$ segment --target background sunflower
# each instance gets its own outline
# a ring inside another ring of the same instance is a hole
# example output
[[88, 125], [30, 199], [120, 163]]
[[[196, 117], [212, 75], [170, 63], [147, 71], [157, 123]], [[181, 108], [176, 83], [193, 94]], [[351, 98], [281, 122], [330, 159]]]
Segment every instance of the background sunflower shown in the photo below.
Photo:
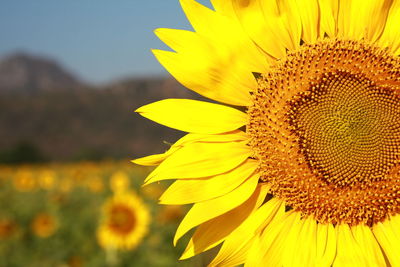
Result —
[[150, 217], [148, 209], [136, 195], [134, 192], [125, 192], [123, 193], [117, 194], [104, 203], [103, 209], [102, 220], [97, 231], [98, 241], [101, 246], [107, 249], [111, 249], [132, 250], [140, 243], [142, 238], [147, 234], [150, 221]]

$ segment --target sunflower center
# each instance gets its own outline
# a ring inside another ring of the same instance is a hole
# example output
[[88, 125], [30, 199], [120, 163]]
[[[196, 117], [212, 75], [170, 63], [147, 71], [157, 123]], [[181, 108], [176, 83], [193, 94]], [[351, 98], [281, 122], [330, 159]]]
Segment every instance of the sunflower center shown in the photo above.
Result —
[[293, 131], [299, 138], [300, 148], [305, 157], [310, 169], [317, 171], [320, 176], [328, 182], [340, 186], [347, 186], [357, 183], [367, 183], [383, 179], [398, 160], [400, 148], [400, 99], [390, 90], [378, 88], [369, 80], [363, 77], [359, 77], [346, 73], [328, 73], [323, 76], [322, 81], [314, 86], [307, 94], [300, 94], [300, 97], [291, 103], [292, 107], [289, 112], [289, 122], [293, 127]]
[[116, 205], [114, 206], [113, 206], [110, 212], [109, 225], [110, 228], [117, 233], [123, 235], [125, 235], [132, 231], [136, 224], [136, 219], [135, 215], [130, 208], [126, 207], [123, 205]]
[[248, 111], [250, 118], [247, 131], [251, 138], [250, 144], [260, 162], [261, 181], [270, 183], [273, 194], [282, 199], [290, 206], [305, 216], [312, 216], [318, 221], [324, 223], [373, 224], [400, 212], [400, 60], [392, 56], [385, 51], [360, 41], [329, 40], [310, 45], [303, 45], [301, 50], [288, 55], [286, 60], [272, 67], [270, 73], [262, 74], [258, 80], [259, 87], [252, 92], [253, 104]]

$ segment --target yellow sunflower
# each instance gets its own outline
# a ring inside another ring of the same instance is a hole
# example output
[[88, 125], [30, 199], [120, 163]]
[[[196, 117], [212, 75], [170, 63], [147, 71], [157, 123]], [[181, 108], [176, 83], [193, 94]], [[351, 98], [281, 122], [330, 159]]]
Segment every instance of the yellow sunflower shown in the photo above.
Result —
[[20, 192], [29, 192], [34, 191], [37, 187], [37, 182], [34, 176], [33, 170], [29, 168], [22, 167], [14, 174], [13, 179], [13, 184], [15, 189]]
[[15, 221], [7, 218], [1, 218], [0, 221], [0, 240], [4, 240], [9, 238], [18, 230], [18, 226]]
[[124, 172], [122, 171], [118, 171], [113, 174], [112, 175], [109, 182], [110, 183], [110, 187], [113, 192], [116, 193], [124, 192], [129, 189], [130, 185], [130, 179], [128, 175]]
[[43, 212], [36, 215], [33, 220], [31, 224], [31, 228], [34, 234], [39, 237], [42, 238], [46, 238], [54, 234], [58, 227], [58, 224], [56, 218], [52, 215], [48, 213]]
[[132, 250], [136, 247], [147, 233], [150, 219], [149, 211], [142, 201], [132, 192], [125, 192], [123, 193], [117, 194], [106, 201], [103, 207], [102, 221], [97, 231], [97, 235], [99, 243], [103, 248], [110, 249]]
[[233, 266], [243, 263], [247, 266], [400, 266], [400, 57], [400, 0], [368, 1], [350, 0], [211, 0], [214, 10], [207, 8], [192, 0], [181, 0], [182, 7], [195, 31], [158, 29], [155, 34], [174, 51], [152, 50], [160, 63], [184, 86], [221, 104], [182, 99], [167, 99], [141, 107], [136, 112], [156, 122], [188, 133], [164, 153], [133, 160], [140, 165], [159, 165], [146, 179], [145, 184], [168, 179], [177, 179], [160, 198], [160, 203], [177, 205], [195, 203], [177, 228], [174, 243], [191, 229], [197, 227], [182, 257], [187, 258], [221, 244], [221, 249], [210, 266]]
[[39, 174], [38, 179], [38, 183], [43, 190], [52, 190], [55, 186], [57, 181], [57, 177], [56, 173], [52, 170], [48, 169], [49, 170], [44, 170]]

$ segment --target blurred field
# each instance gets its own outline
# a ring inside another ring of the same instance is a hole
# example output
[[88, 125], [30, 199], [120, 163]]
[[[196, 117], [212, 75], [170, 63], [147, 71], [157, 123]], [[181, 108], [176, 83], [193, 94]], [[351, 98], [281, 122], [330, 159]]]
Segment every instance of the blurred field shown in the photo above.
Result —
[[[144, 178], [150, 169], [136, 166], [126, 160], [115, 162], [110, 161], [95, 163], [87, 162], [68, 164], [60, 164], [0, 166], [0, 266], [57, 266], [72, 267], [91, 266], [205, 266], [207, 261], [206, 256], [199, 256], [187, 261], [177, 262], [187, 240], [183, 240], [177, 248], [173, 247], [172, 242], [173, 236], [178, 224], [186, 211], [181, 207], [157, 205], [156, 201], [166, 186], [157, 184], [140, 188]], [[130, 189], [136, 192], [143, 200], [150, 210], [151, 216], [151, 222], [149, 231], [139, 246], [134, 251], [124, 251], [108, 252], [99, 245], [96, 236], [96, 231], [100, 221], [101, 208], [105, 200], [114, 194], [109, 185], [112, 178], [119, 175], [128, 176], [130, 184]]]

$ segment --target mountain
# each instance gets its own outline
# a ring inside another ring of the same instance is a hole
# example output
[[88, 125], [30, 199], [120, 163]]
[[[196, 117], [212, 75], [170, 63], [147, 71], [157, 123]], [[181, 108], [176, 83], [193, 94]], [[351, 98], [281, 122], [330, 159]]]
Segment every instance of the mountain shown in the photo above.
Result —
[[17, 162], [21, 158], [26, 159], [27, 155], [36, 155], [38, 159], [59, 160], [97, 159], [106, 158], [132, 158], [165, 151], [168, 147], [165, 142], [170, 143], [176, 141], [183, 133], [159, 125], [136, 114], [134, 110], [143, 105], [166, 98], [192, 98], [200, 99], [198, 95], [186, 89], [172, 78], [142, 78], [128, 79], [110, 84], [100, 88], [82, 84], [58, 64], [50, 60], [21, 54], [8, 57], [0, 65], [0, 162]]
[[0, 61], [0, 91], [27, 92], [35, 93], [44, 91], [71, 90], [84, 86], [81, 82], [57, 63], [54, 61], [46, 58], [35, 56], [22, 52], [9, 55]]

